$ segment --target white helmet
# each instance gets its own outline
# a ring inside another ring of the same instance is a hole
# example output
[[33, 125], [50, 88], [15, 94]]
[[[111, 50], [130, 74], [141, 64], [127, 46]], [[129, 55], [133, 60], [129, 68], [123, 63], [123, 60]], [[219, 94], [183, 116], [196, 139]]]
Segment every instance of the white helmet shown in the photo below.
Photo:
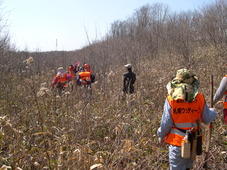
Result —
[[128, 68], [132, 68], [132, 65], [131, 64], [127, 64], [123, 67]]
[[57, 71], [58, 70], [63, 70], [63, 67], [58, 67]]
[[56, 70], [59, 72], [64, 72], [64, 68], [62, 67], [60, 67]]

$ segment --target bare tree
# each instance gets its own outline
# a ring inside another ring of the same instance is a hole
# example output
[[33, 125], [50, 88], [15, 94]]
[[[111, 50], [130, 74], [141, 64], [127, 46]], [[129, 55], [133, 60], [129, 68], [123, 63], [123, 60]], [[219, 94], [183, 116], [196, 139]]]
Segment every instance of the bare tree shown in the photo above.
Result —
[[202, 10], [202, 17], [203, 17], [201, 21], [201, 35], [203, 35], [203, 39], [207, 42], [207, 44], [213, 45], [220, 53], [223, 57], [223, 50], [226, 52], [226, 50], [224, 50], [226, 48], [227, 42], [227, 2], [223, 0], [217, 0], [215, 4], [213, 6], [213, 4], [205, 6]]
[[[10, 59], [9, 53], [7, 53], [10, 49], [10, 39], [9, 32], [7, 28], [7, 18], [4, 17], [3, 13], [0, 13], [0, 60], [4, 61], [0, 63], [3, 63], [0, 67], [1, 72], [4, 72], [5, 71], [7, 66], [6, 63], [8, 63], [9, 60], [15, 60], [11, 58]], [[2, 9], [3, 2], [5, 1], [1, 0], [0, 1], [0, 6]]]
[[183, 12], [179, 14], [174, 14], [169, 17], [169, 20], [167, 26], [167, 32], [168, 40], [167, 38], [169, 48], [176, 54], [183, 57], [185, 64], [190, 63], [190, 58], [192, 53], [193, 53], [195, 40], [193, 34], [193, 13], [191, 12]]

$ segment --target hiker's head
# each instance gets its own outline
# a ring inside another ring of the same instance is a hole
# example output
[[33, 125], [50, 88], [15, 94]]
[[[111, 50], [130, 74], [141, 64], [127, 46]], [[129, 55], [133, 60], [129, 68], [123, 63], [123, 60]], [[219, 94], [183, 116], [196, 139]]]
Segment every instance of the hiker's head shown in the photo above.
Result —
[[193, 81], [193, 77], [196, 76], [196, 75], [192, 73], [189, 69], [184, 68], [182, 69], [177, 70], [176, 77], [173, 79], [177, 80], [185, 82], [183, 83], [191, 84]]
[[73, 70], [74, 66], [73, 68], [73, 65], [70, 65], [68, 69], [71, 70]]
[[129, 70], [133, 69], [132, 68], [132, 65], [130, 64], [126, 64], [124, 67]]
[[64, 68], [62, 67], [58, 67], [57, 71], [60, 72], [64, 72]]
[[84, 65], [84, 69], [86, 69], [90, 67], [86, 62]]
[[188, 69], [184, 69], [186, 68], [177, 70], [176, 77], [171, 81], [167, 84], [167, 87], [168, 93], [174, 100], [181, 99], [182, 99], [187, 102], [191, 102], [194, 101], [195, 98], [198, 93], [199, 86], [199, 82], [195, 74], [194, 74]]
[[63, 67], [58, 67], [57, 72], [58, 75], [61, 75], [65, 72]]
[[84, 71], [84, 67], [80, 67], [79, 70], [80, 72]]

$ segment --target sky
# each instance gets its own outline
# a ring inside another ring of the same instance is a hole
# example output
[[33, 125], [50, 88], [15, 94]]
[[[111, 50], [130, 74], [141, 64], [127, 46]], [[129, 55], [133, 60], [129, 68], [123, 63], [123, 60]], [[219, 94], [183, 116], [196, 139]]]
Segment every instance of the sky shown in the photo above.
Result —
[[15, 45], [17, 50], [22, 51], [56, 51], [54, 50], [63, 51], [68, 51], [80, 49], [88, 45], [90, 40], [90, 42], [101, 39], [107, 34], [110, 29], [111, 25], [114, 21], [120, 20], [122, 21], [128, 19], [137, 10], [144, 5], [149, 4], [151, 5], [156, 3], [160, 3], [168, 6], [172, 12], [176, 11], [177, 12], [199, 9], [203, 6], [215, 2], [215, 0], [0, 0], [4, 2], [1, 5], [2, 16], [7, 22], [7, 28], [11, 38], [11, 42]]

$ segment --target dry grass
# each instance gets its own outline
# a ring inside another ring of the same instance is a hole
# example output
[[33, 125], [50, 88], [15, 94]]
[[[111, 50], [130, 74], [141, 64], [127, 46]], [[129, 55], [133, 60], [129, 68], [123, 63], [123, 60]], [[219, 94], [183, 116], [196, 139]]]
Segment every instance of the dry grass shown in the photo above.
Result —
[[[1, 89], [0, 114], [0, 146], [1, 150], [0, 157], [0, 167], [8, 166], [14, 169], [108, 169], [167, 169], [168, 165], [168, 153], [167, 146], [160, 147], [157, 140], [156, 131], [159, 126], [165, 98], [167, 92], [165, 87], [167, 83], [175, 74], [176, 68], [181, 65], [178, 58], [171, 58], [163, 57], [158, 60], [148, 61], [140, 63], [144, 66], [142, 70], [138, 70], [137, 64], [135, 68], [138, 77], [136, 84], [136, 93], [132, 96], [128, 96], [126, 100], [121, 100], [121, 95], [122, 77], [123, 70], [120, 65], [113, 71], [109, 72], [105, 72], [106, 77], [105, 82], [97, 75], [97, 82], [93, 86], [93, 94], [91, 98], [82, 97], [82, 92], [79, 86], [76, 90], [65, 94], [60, 98], [56, 98], [56, 92], [49, 87], [52, 78], [51, 74], [33, 74], [30, 76], [22, 76], [19, 78], [13, 75], [9, 75], [5, 77]], [[222, 74], [217, 66], [223, 59], [210, 57], [213, 53], [205, 57], [199, 50], [193, 59], [197, 65], [193, 65], [191, 68], [198, 76], [201, 82], [201, 91], [209, 102], [209, 76], [212, 72], [215, 77], [215, 88], [219, 85]], [[221, 106], [217, 105], [218, 115], [217, 119], [215, 120], [209, 164], [214, 169], [222, 169], [227, 167], [226, 147], [227, 145], [226, 138], [220, 134], [227, 127], [224, 124], [221, 112]], [[194, 164], [195, 169], [200, 169], [204, 161], [201, 155]]]
[[[11, 169], [19, 170], [24, 169], [82, 169], [101, 169], [105, 170], [114, 169], [168, 169], [168, 151], [167, 146], [161, 147], [158, 143], [156, 133], [159, 126], [163, 110], [163, 105], [167, 94], [166, 85], [175, 74], [176, 70], [181, 67], [189, 67], [198, 77], [200, 81], [200, 92], [205, 95], [207, 103], [209, 103], [209, 83], [210, 75], [214, 74], [214, 92], [216, 90], [222, 77], [226, 74], [226, 34], [224, 30], [226, 26], [224, 20], [227, 6], [225, 1], [218, 1], [212, 5], [203, 8], [199, 11], [174, 14], [169, 13], [162, 5], [156, 4], [151, 6], [147, 5], [135, 11], [133, 15], [124, 21], [113, 24], [110, 33], [102, 40], [80, 50], [68, 52], [63, 51], [43, 52], [25, 52], [9, 51], [9, 48], [0, 48], [0, 55], [1, 82], [0, 91], [0, 170]], [[84, 92], [79, 86], [72, 92], [70, 87], [62, 97], [57, 97], [57, 92], [51, 88], [51, 82], [57, 67], [62, 66], [66, 68], [69, 64], [73, 64], [78, 60], [90, 63], [96, 76], [96, 82], [93, 86], [93, 94], [91, 98], [84, 96]], [[227, 169], [227, 138], [220, 134], [227, 128], [224, 122], [222, 114], [222, 105], [216, 104], [218, 115], [214, 123], [214, 130], [212, 134], [212, 141], [208, 163], [211, 169]], [[135, 94], [127, 97], [125, 101], [121, 99], [123, 65], [130, 62], [137, 75]], [[195, 160], [194, 169], [201, 169], [204, 162], [202, 155]], [[5, 41], [5, 45], [10, 46], [6, 40], [1, 34], [0, 39]], [[204, 134], [208, 131], [204, 128]]]

